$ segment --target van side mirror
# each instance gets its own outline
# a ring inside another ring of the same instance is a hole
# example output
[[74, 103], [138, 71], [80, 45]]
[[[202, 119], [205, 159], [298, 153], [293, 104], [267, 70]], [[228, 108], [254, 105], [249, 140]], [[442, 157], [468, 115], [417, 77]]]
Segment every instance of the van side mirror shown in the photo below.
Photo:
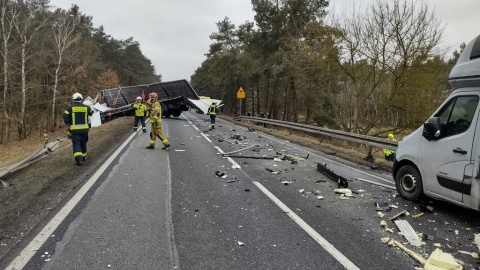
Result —
[[424, 137], [429, 141], [439, 139], [441, 136], [441, 123], [439, 118], [437, 117], [431, 117], [424, 123], [423, 136]]

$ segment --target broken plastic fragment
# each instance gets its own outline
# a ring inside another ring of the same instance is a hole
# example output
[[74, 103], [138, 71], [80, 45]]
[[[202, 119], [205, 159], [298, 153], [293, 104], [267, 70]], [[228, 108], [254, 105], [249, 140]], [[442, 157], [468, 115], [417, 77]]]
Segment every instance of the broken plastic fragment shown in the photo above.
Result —
[[413, 218], [418, 218], [424, 215], [424, 213], [423, 212], [416, 214], [412, 215]]
[[300, 192], [298, 193], [304, 193], [304, 191], [306, 190], [302, 189], [297, 190]]
[[388, 225], [385, 220], [381, 220], [380, 222], [380, 226], [385, 227], [389, 226]]
[[382, 218], [386, 215], [385, 214], [381, 212], [377, 212], [377, 216], [381, 218]]
[[458, 252], [464, 254], [469, 255], [476, 259], [480, 258], [479, 257], [479, 254], [475, 252], [471, 252], [459, 250]]
[[425, 263], [424, 267], [426, 270], [435, 269], [461, 270], [463, 267], [459, 264], [458, 264], [450, 253], [445, 253], [441, 250], [437, 248], [430, 256]]
[[395, 220], [394, 222], [405, 238], [412, 245], [418, 247], [422, 245], [421, 241], [419, 237], [415, 231], [408, 222], [409, 221], [403, 220]]
[[324, 197], [322, 196], [317, 196], [317, 199], [322, 200], [324, 200]]
[[394, 233], [393, 229], [389, 228], [385, 228], [385, 231], [390, 233]]
[[391, 238], [386, 237], [385, 238], [381, 238], [381, 242], [384, 243], [388, 243], [390, 239]]
[[350, 193], [351, 195], [352, 191], [350, 189], [342, 188], [340, 189], [334, 189], [334, 191], [335, 193], [344, 194]]
[[290, 181], [282, 181], [281, 183], [285, 185], [288, 185], [292, 182]]
[[241, 246], [245, 246], [245, 244], [243, 242], [239, 241], [238, 240], [238, 245]]

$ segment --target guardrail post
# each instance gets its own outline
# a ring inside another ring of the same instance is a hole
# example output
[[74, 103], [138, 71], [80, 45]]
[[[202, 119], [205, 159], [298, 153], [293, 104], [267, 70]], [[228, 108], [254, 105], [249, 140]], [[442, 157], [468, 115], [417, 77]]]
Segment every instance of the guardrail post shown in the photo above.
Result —
[[373, 146], [369, 146], [367, 156], [365, 158], [366, 162], [367, 161], [373, 162], [374, 160], [374, 158], [372, 154]]

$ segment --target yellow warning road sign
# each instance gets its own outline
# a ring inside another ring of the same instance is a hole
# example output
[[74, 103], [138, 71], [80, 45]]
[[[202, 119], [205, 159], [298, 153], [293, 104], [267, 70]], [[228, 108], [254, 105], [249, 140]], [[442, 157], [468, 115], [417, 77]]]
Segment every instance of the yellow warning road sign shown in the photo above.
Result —
[[240, 87], [237, 93], [237, 98], [240, 99], [244, 99], [246, 97], [245, 92], [242, 87]]

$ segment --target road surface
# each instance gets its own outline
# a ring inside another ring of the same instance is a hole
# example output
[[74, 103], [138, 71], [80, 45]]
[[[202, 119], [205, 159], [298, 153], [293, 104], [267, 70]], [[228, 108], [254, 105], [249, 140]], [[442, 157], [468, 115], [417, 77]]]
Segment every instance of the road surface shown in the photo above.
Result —
[[[67, 203], [58, 208], [56, 216], [19, 248], [14, 250], [13, 261], [5, 263], [6, 269], [134, 269], [412, 269], [421, 265], [399, 249], [388, 246], [379, 240], [386, 236], [406, 243], [393, 222], [387, 224], [395, 233], [388, 233], [381, 225], [374, 203], [386, 202], [397, 207], [386, 213], [385, 219], [405, 209], [411, 214], [420, 213], [419, 202], [410, 202], [400, 199], [395, 189], [355, 180], [359, 178], [389, 186], [394, 185], [389, 174], [358, 165], [274, 137], [223, 121], [218, 122], [215, 130], [209, 130], [208, 116], [186, 112], [179, 118], [163, 119], [163, 128], [172, 145], [168, 151], [162, 150], [158, 139], [156, 149], [147, 151], [148, 133], [133, 133], [125, 143]], [[479, 231], [478, 213], [442, 202], [431, 201], [422, 203], [434, 205], [434, 212], [415, 218], [404, 216], [416, 231], [434, 236], [434, 240], [425, 240], [425, 246], [410, 248], [426, 258], [435, 248], [433, 243], [441, 243], [443, 251], [451, 253], [470, 267], [478, 262], [467, 255], [459, 254], [458, 250], [479, 251], [473, 242], [473, 234]], [[352, 199], [333, 193], [338, 184], [316, 171], [317, 163], [326, 163], [328, 168], [350, 180], [349, 188], [357, 192]], [[234, 154], [241, 157], [225, 158], [220, 154], [245, 149]], [[286, 155], [308, 159], [301, 160], [280, 159]], [[279, 157], [275, 160], [258, 157]]]

